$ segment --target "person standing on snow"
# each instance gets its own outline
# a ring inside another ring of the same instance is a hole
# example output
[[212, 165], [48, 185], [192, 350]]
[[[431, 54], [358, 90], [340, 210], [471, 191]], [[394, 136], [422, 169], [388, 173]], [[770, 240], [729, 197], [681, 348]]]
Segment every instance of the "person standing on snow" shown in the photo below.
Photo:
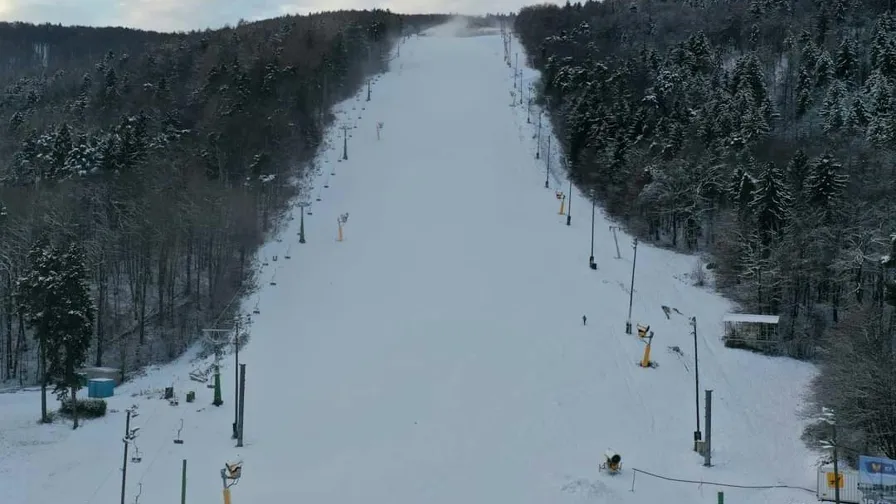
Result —
[[583, 322], [583, 326], [587, 325], [587, 318], [584, 314], [582, 317]]

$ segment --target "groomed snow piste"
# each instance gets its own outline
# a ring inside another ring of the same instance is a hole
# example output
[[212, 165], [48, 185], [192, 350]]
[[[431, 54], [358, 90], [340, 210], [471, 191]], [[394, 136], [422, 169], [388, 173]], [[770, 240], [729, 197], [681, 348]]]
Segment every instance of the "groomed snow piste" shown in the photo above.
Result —
[[[140, 463], [129, 463], [126, 503], [161, 504], [180, 502], [181, 459], [188, 459], [187, 503], [209, 504], [222, 502], [219, 472], [225, 461], [243, 460], [243, 477], [232, 490], [233, 503], [402, 504], [711, 503], [723, 489], [728, 503], [746, 504], [811, 502], [815, 495], [800, 489], [736, 489], [670, 481], [634, 472], [638, 469], [670, 478], [744, 485], [815, 487], [814, 456], [800, 442], [801, 425], [796, 412], [812, 366], [723, 348], [720, 340], [722, 315], [733, 308], [716, 294], [693, 286], [689, 277], [697, 258], [639, 245], [632, 321], [652, 326], [654, 370], [637, 367], [645, 344], [624, 332], [632, 261], [631, 238], [619, 232], [621, 259], [617, 259], [610, 223], [598, 209], [594, 272], [588, 268], [591, 222], [590, 202], [577, 195], [572, 200], [572, 225], [567, 228], [554, 192], [567, 187], [558, 170], [545, 190], [544, 159], [535, 160], [534, 124], [527, 124], [525, 107], [511, 105], [512, 71], [504, 64], [502, 38], [494, 29], [472, 37], [451, 23], [404, 42], [390, 72], [375, 80], [370, 103], [364, 90], [337, 108], [337, 125], [351, 124], [347, 161], [342, 161], [342, 132], [333, 128], [304, 223], [308, 243], [298, 244], [298, 218], [259, 254], [269, 262], [260, 277], [261, 289], [244, 303], [247, 314], [258, 303], [249, 342], [240, 359], [247, 364], [246, 445], [238, 450], [230, 438], [234, 399], [232, 356], [223, 361], [224, 406], [211, 407], [212, 391], [188, 378], [189, 372], [211, 361], [195, 362], [193, 353], [118, 388], [108, 407], [116, 411], [73, 432], [66, 423], [38, 426], [39, 396], [34, 391], [0, 395], [0, 504], [119, 503], [125, 409], [136, 404]], [[701, 389], [713, 389], [713, 468], [691, 449], [696, 419], [690, 315], [698, 318]], [[197, 403], [172, 406], [157, 397], [160, 388], [173, 385], [177, 391], [196, 390]], [[622, 455], [623, 471], [613, 477], [597, 470], [608, 447]], [[345, 212], [344, 241], [337, 241], [337, 218]], [[182, 420], [184, 445], [173, 444]], [[527, 68], [523, 79], [530, 83], [537, 75]], [[660, 306], [674, 308], [667, 320]]]

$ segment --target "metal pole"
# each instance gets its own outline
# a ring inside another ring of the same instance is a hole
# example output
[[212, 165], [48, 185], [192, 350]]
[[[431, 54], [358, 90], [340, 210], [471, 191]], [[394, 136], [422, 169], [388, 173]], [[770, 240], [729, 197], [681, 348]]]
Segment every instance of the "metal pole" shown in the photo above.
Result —
[[704, 448], [704, 466], [711, 467], [711, 414], [712, 394], [712, 390], [705, 390], [705, 412], [706, 418], [705, 420], [706, 432]]
[[[235, 378], [234, 387], [235, 399], [238, 398], [239, 390], [239, 319], [237, 319], [236, 331], [234, 339], [235, 351], [235, 363], [234, 378]], [[234, 417], [232, 437], [234, 440], [237, 436], [238, 416], [238, 402], [236, 399], [234, 402], [235, 409], [234, 410]]]
[[348, 159], [347, 154], [347, 134], [348, 126], [343, 126], [344, 140], [344, 145], [343, 160], [347, 160]]
[[182, 474], [181, 497], [181, 504], [186, 504], [187, 472], [187, 459], [183, 459], [182, 464]]
[[566, 225], [569, 226], [571, 225], [571, 205], [573, 198], [572, 185], [572, 181], [570, 176], [569, 183], [569, 192], [567, 208], [567, 214]]
[[537, 138], [536, 155], [536, 159], [540, 159], [540, 151], [541, 137], [542, 121], [543, 111], [539, 111], [538, 123]]
[[635, 276], [636, 261], [637, 255], [637, 249], [638, 241], [636, 237], [633, 241], [633, 245], [634, 251], [632, 272], [630, 288], [630, 299], [628, 313], [628, 318], [626, 322], [626, 334], [632, 334], [632, 329], [631, 318], [633, 299], [633, 288]]
[[592, 209], [591, 230], [591, 251], [589, 259], [589, 267], [592, 269], [596, 269], [596, 265], [594, 259], [594, 238], [595, 216], [595, 208], [596, 204], [593, 192], [591, 190]]
[[832, 428], [833, 461], [834, 467], [834, 481], [835, 503], [840, 504], [840, 484], [838, 462], [837, 432], [836, 421], [832, 418], [831, 422]]
[[551, 162], [551, 138], [549, 135], [548, 140], [547, 148], [546, 171], [545, 188], [549, 188], [550, 160]]
[[621, 254], [619, 248], [617, 234], [617, 230], [620, 228], [617, 226], [610, 226], [610, 229], [613, 233], [614, 241], [617, 254], [616, 258], [621, 260]]
[[300, 219], [300, 226], [299, 243], [303, 244], [306, 243], [305, 237], [304, 222], [304, 205], [303, 205], [299, 208], [301, 208]]
[[245, 394], [246, 364], [240, 364], [240, 387], [239, 410], [239, 425], [237, 443], [236, 447], [243, 447], [244, 425]]
[[694, 434], [695, 450], [696, 448], [696, 443], [702, 439], [702, 435], [700, 429], [700, 419], [699, 412], [700, 414], [699, 395], [699, 368], [697, 334], [696, 317], [691, 317], [691, 324], [693, 329], [695, 368], [695, 395], [696, 417], [696, 430]]
[[368, 103], [371, 99], [371, 83], [369, 78], [367, 81], [367, 97], [366, 101], [368, 101]]
[[124, 445], [123, 466], [122, 470], [121, 493], [120, 500], [121, 504], [125, 504], [126, 481], [128, 458], [128, 452], [130, 433], [129, 425], [131, 415], [131, 411], [129, 408], [126, 412], [126, 425], [124, 441]]

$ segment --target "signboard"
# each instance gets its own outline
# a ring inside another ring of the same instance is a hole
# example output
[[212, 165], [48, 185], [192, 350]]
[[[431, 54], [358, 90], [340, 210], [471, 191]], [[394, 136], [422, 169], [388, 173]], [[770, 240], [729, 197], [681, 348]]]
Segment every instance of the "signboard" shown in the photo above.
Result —
[[838, 473], [838, 478], [840, 482], [839, 489], [834, 485], [835, 481], [832, 467], [824, 467], [818, 469], [817, 478], [816, 495], [820, 501], [827, 502], [835, 502], [838, 492], [841, 504], [865, 504], [861, 494], [858, 489], [858, 480], [859, 476], [857, 471], [849, 469], [841, 469]]
[[835, 488], [835, 486], [839, 486], [842, 489], [844, 486], [844, 475], [838, 472], [836, 480], [840, 483], [835, 485], [835, 475], [832, 471], [827, 474], [827, 484], [829, 488]]
[[859, 456], [859, 475], [858, 488], [863, 496], [863, 501], [867, 504], [896, 504], [896, 460], [879, 457]]

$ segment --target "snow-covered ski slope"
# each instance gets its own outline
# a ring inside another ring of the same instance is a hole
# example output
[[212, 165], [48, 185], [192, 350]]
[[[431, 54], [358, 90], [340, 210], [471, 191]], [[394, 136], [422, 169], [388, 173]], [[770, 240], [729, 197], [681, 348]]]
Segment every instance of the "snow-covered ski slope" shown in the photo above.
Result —
[[[637, 367], [645, 345], [624, 331], [632, 262], [631, 239], [619, 232], [622, 259], [617, 259], [609, 221], [599, 213], [596, 228], [596, 271], [589, 270], [590, 204], [578, 195], [572, 202], [572, 226], [566, 227], [555, 193], [561, 173], [544, 189], [544, 160], [535, 160], [534, 124], [526, 124], [526, 108], [509, 106], [513, 72], [504, 64], [500, 34], [461, 38], [450, 24], [404, 42], [390, 72], [377, 79], [368, 103], [365, 90], [340, 106], [338, 125], [351, 124], [347, 161], [342, 161], [341, 131], [332, 131], [305, 220], [307, 243], [298, 244], [298, 218], [260, 253], [266, 260], [259, 293], [247, 300], [245, 309], [259, 308], [241, 360], [247, 364], [246, 443], [238, 450], [230, 438], [233, 411], [233, 370], [230, 357], [223, 368], [225, 405], [214, 408], [210, 389], [187, 378], [191, 369], [209, 364], [186, 357], [119, 388], [109, 403], [117, 411], [72, 433], [67, 425], [36, 426], [39, 401], [37, 393], [0, 394], [0, 502], [7, 504], [66, 502], [85, 504], [119, 502], [124, 408], [137, 404], [141, 463], [129, 463], [126, 502], [153, 504], [179, 502], [181, 459], [188, 459], [187, 503], [221, 503], [220, 469], [227, 460], [244, 460], [243, 479], [232, 489], [233, 503], [400, 504], [711, 503], [723, 489], [728, 503], [793, 503], [814, 501], [812, 493], [797, 489], [738, 489], [669, 481], [637, 472], [634, 468], [671, 478], [742, 485], [814, 487], [814, 457], [801, 443], [797, 410], [803, 388], [814, 371], [808, 365], [726, 349], [720, 343], [721, 319], [730, 303], [688, 280], [696, 258], [639, 245], [632, 321], [652, 326], [654, 370]], [[690, 315], [699, 321], [700, 387], [713, 389], [713, 467], [707, 469], [691, 448], [696, 416]], [[622, 455], [623, 473], [612, 477], [597, 470], [608, 447]], [[158, 398], [158, 389], [173, 384], [182, 398], [178, 407]], [[337, 241], [337, 217], [349, 212], [342, 242]], [[197, 403], [182, 402], [185, 390], [197, 390]], [[183, 419], [183, 446], [172, 443]], [[667, 320], [660, 306], [674, 308]], [[684, 356], [668, 351], [678, 345]]]

